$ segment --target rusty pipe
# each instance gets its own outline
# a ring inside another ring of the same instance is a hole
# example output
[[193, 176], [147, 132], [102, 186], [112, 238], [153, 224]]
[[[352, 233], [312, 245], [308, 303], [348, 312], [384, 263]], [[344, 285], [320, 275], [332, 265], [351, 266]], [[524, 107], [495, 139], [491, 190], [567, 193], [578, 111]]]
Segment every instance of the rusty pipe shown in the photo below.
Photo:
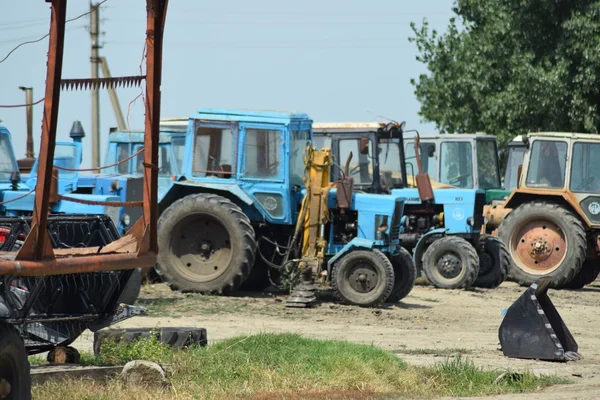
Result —
[[0, 275], [5, 275], [22, 277], [46, 276], [107, 271], [133, 269], [143, 266], [155, 265], [157, 256], [155, 253], [145, 253], [140, 255], [130, 254], [103, 254], [80, 256], [75, 256], [37, 261], [19, 260], [2, 260], [0, 257]]

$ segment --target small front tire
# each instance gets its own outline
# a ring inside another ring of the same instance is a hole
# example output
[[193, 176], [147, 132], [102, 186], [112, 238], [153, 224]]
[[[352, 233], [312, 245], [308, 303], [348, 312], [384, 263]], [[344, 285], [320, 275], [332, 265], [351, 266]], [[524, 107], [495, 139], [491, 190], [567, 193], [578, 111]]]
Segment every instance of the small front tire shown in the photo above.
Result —
[[475, 249], [469, 242], [462, 238], [455, 236], [444, 236], [431, 244], [425, 252], [423, 258], [423, 268], [428, 279], [435, 287], [446, 289], [457, 289], [462, 288], [467, 289], [471, 287], [477, 278], [479, 271], [479, 258]]
[[397, 303], [407, 296], [412, 290], [415, 283], [417, 272], [415, 264], [411, 255], [405, 248], [399, 246], [399, 254], [395, 256], [391, 257], [391, 259], [394, 269], [395, 283], [392, 292], [386, 301], [388, 303]]

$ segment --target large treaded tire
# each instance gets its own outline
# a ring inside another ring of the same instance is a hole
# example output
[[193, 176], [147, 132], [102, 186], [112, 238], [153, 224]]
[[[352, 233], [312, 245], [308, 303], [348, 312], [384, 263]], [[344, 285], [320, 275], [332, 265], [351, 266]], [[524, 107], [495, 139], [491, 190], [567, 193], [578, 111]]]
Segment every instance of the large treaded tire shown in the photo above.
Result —
[[142, 276], [141, 269], [136, 268], [132, 273], [128, 281], [119, 297], [118, 302], [123, 303], [129, 305], [133, 305], [138, 298], [141, 290], [142, 280]]
[[599, 262], [596, 260], [586, 260], [583, 264], [579, 272], [575, 276], [572, 280], [563, 285], [563, 289], [580, 289], [596, 280], [600, 272], [600, 266], [596, 265]]
[[390, 258], [394, 268], [394, 280], [395, 280], [392, 292], [385, 302], [389, 303], [397, 303], [407, 296], [412, 290], [415, 283], [417, 272], [415, 264], [411, 255], [404, 247], [399, 246], [399, 254]]
[[509, 253], [506, 247], [499, 238], [491, 235], [482, 235], [480, 238], [480, 251], [479, 255], [480, 265], [479, 274], [473, 285], [482, 288], [496, 288], [506, 280], [511, 260]]
[[[471, 287], [477, 278], [479, 271], [479, 259], [476, 249], [466, 240], [460, 237], [454, 236], [444, 236], [434, 242], [428, 247], [423, 256], [423, 268], [429, 282], [434, 286], [438, 288], [449, 289], [467, 289]], [[454, 277], [451, 278], [443, 276], [439, 269], [444, 263], [445, 256], [451, 258], [451, 262], [456, 263], [459, 268], [459, 273]]]
[[[214, 194], [193, 194], [176, 201], [164, 211], [158, 222], [158, 240], [159, 250], [157, 271], [173, 290], [180, 290], [186, 292], [199, 292], [205, 294], [229, 294], [238, 289], [248, 277], [255, 262], [256, 243], [254, 231], [249, 219], [236, 204], [225, 198]], [[200, 249], [201, 243], [213, 240], [217, 245], [208, 244], [206, 249]], [[218, 255], [214, 262], [204, 261], [215, 255], [210, 251], [215, 251]], [[189, 272], [193, 266], [197, 270], [201, 267], [203, 273]], [[213, 275], [205, 273], [212, 268], [218, 272]], [[177, 256], [177, 252], [183, 252], [182, 257]]]
[[[375, 307], [381, 305], [391, 294], [395, 283], [394, 268], [390, 260], [379, 250], [374, 249], [372, 250], [354, 250], [342, 256], [340, 260], [333, 266], [331, 281], [332, 287], [339, 300], [344, 303], [366, 307]], [[350, 275], [354, 268], [362, 264], [369, 265], [377, 279], [375, 287], [371, 290], [367, 292], [360, 292], [354, 289], [350, 284]]]
[[245, 281], [240, 287], [240, 290], [251, 291], [262, 291], [267, 288], [271, 285], [269, 278], [269, 274], [268, 267], [260, 257], [261, 256], [257, 254], [255, 257], [255, 263], [248, 277]]
[[[525, 203], [512, 210], [502, 222], [498, 229], [498, 235], [509, 251], [511, 262], [509, 270], [509, 278], [524, 286], [528, 286], [543, 277], [551, 278], [550, 288], [559, 289], [574, 278], [580, 270], [586, 258], [587, 244], [585, 230], [580, 220], [568, 210], [558, 204], [541, 201], [535, 201], [529, 203]], [[536, 221], [541, 223], [548, 221], [558, 227], [562, 232], [566, 240], [566, 253], [559, 265], [549, 272], [530, 273], [519, 266], [518, 261], [520, 259], [516, 251], [516, 244], [519, 240], [518, 236], [526, 225]]]
[[[30, 367], [28, 359], [28, 355], [23, 341], [16, 329], [11, 326], [4, 324], [0, 324], [0, 381], [4, 380], [10, 384], [10, 393], [3, 399], [10, 400], [31, 400], [31, 388]], [[4, 391], [4, 385], [0, 385]]]
[[130, 344], [140, 339], [146, 339], [152, 337], [156, 338], [160, 342], [168, 345], [174, 349], [182, 349], [193, 345], [202, 346], [207, 346], [207, 332], [205, 328], [188, 328], [178, 327], [176, 328], [137, 328], [115, 329], [108, 329], [100, 330], [94, 333], [93, 350], [96, 355], [101, 353], [103, 343], [110, 341], [111, 343]]

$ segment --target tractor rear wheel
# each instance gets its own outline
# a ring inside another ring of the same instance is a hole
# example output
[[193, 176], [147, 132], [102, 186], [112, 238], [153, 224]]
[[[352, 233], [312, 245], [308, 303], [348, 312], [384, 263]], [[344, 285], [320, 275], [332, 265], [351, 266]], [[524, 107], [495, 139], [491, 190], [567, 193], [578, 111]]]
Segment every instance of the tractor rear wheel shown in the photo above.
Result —
[[16, 329], [6, 324], [0, 324], [0, 398], [8, 400], [26, 400], [31, 399], [31, 388], [30, 367], [27, 352], [23, 341]]
[[404, 247], [399, 246], [399, 254], [390, 258], [394, 268], [394, 274], [395, 280], [392, 292], [385, 302], [389, 303], [397, 303], [408, 295], [413, 288], [415, 283], [417, 272], [415, 264], [411, 255]]
[[479, 274], [474, 284], [475, 287], [486, 288], [496, 288], [506, 280], [510, 263], [510, 255], [505, 245], [497, 237], [490, 235], [482, 235], [480, 238], [479, 267]]
[[423, 256], [423, 269], [428, 279], [435, 287], [447, 289], [470, 288], [477, 278], [479, 271], [479, 258], [475, 248], [466, 240], [460, 237], [454, 236], [444, 236], [431, 244], [425, 252]]
[[596, 260], [586, 260], [583, 264], [580, 270], [571, 281], [567, 282], [562, 288], [569, 289], [580, 289], [589, 284], [595, 281], [598, 276], [600, 272], [600, 266], [597, 265], [598, 261]]
[[236, 204], [223, 197], [212, 194], [193, 194], [176, 201], [163, 212], [158, 223], [158, 243], [160, 250], [158, 260], [157, 271], [170, 286], [174, 290], [197, 292], [208, 294], [229, 294], [239, 288], [249, 275], [255, 260], [256, 242], [253, 229], [248, 218]]
[[520, 205], [509, 213], [499, 227], [499, 236], [507, 247], [511, 257], [511, 265], [509, 269], [509, 277], [524, 286], [528, 286], [535, 282], [542, 277], [551, 277], [550, 287], [557, 289], [563, 287], [567, 282], [571, 281], [580, 270], [586, 257], [587, 247], [585, 230], [580, 220], [568, 210], [557, 204], [540, 201], [536, 201]]
[[333, 267], [331, 280], [332, 286], [337, 297], [344, 303], [368, 307], [373, 307], [382, 304], [391, 294], [395, 283], [394, 268], [391, 262], [381, 251], [374, 249], [372, 250], [355, 250], [343, 255], [339, 261]]

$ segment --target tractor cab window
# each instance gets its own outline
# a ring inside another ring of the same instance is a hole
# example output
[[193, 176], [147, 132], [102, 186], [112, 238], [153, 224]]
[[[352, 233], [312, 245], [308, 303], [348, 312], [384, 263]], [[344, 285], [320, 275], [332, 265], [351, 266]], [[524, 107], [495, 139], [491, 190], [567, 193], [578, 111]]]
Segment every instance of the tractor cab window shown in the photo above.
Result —
[[476, 140], [477, 150], [477, 168], [479, 184], [480, 189], [496, 189], [501, 187], [498, 165], [498, 154], [495, 141], [491, 140]]
[[525, 146], [509, 146], [508, 151], [506, 167], [504, 182], [504, 188], [508, 190], [513, 190], [517, 187], [518, 181], [518, 168], [523, 162], [524, 154], [526, 149]]
[[[159, 172], [159, 176], [165, 176], [169, 177], [173, 175], [173, 170], [172, 166], [170, 153], [170, 149], [168, 144], [160, 144], [159, 147], [158, 162]], [[137, 174], [144, 174], [144, 152], [142, 152], [136, 156], [136, 170]], [[140, 146], [135, 150], [138, 151], [142, 147]]]
[[0, 135], [0, 181], [9, 181], [11, 175], [13, 171], [13, 161], [12, 154], [10, 150], [10, 143], [7, 135]]
[[472, 147], [470, 142], [443, 142], [441, 145], [440, 170], [440, 182], [461, 188], [473, 188]]
[[402, 169], [400, 155], [400, 147], [401, 143], [397, 140], [391, 139], [380, 139], [379, 146], [379, 157], [381, 181], [382, 185], [389, 189], [398, 188], [403, 188], [402, 175]]
[[600, 193], [600, 178], [597, 177], [597, 173], [600, 169], [600, 143], [592, 143], [578, 142], [574, 144], [573, 151], [570, 185], [571, 191], [575, 192], [596, 193]]
[[530, 155], [530, 159], [526, 182], [527, 187], [558, 188], [563, 188], [564, 184], [566, 160], [567, 143], [559, 141], [553, 141], [537, 140], [533, 142]]
[[53, 165], [64, 168], [65, 169], [59, 169], [59, 177], [66, 177], [64, 178], [73, 177], [78, 171], [69, 171], [79, 168], [80, 162], [77, 158], [78, 153], [76, 146], [69, 144], [57, 144], [55, 147], [55, 152], [53, 161]]
[[130, 149], [130, 143], [117, 143], [117, 162], [120, 162], [117, 166], [117, 170], [118, 174], [122, 174], [122, 175], [130, 173], [129, 168], [129, 161], [122, 162], [126, 159], [131, 156]]
[[[428, 173], [431, 178], [435, 180], [435, 159], [436, 147], [435, 143], [421, 141], [419, 145], [419, 150], [421, 162], [424, 172]], [[410, 182], [410, 176], [416, 176], [418, 173], [418, 167], [415, 153], [414, 140], [409, 142], [406, 142], [405, 151], [407, 173]]]
[[310, 130], [304, 130], [300, 131], [292, 131], [292, 137], [290, 145], [290, 185], [303, 186], [303, 180], [305, 168], [304, 157], [307, 146], [310, 145]]
[[193, 175], [197, 177], [208, 177], [229, 179], [235, 172], [235, 165], [237, 154], [234, 138], [234, 132], [232, 128], [198, 126], [196, 130], [194, 148], [193, 171]]
[[331, 149], [332, 143], [332, 137], [328, 135], [314, 135], [313, 138], [313, 147], [317, 150], [319, 151], [324, 148]]
[[361, 139], [357, 138], [355, 139], [343, 139], [339, 141], [339, 149], [340, 159], [338, 160], [341, 167], [345, 169], [345, 166], [351, 152], [352, 154], [352, 158], [349, 165], [349, 175], [353, 177], [355, 185], [368, 185], [372, 184], [373, 180], [372, 162], [373, 158], [373, 143], [370, 139], [368, 142], [368, 148], [361, 153]]
[[280, 130], [272, 130], [249, 128], [246, 131], [246, 156], [245, 175], [250, 178], [272, 179], [280, 177], [282, 139]]
[[173, 153], [179, 174], [183, 173], [183, 168], [185, 149], [185, 137], [174, 137], [171, 142], [172, 146]]

